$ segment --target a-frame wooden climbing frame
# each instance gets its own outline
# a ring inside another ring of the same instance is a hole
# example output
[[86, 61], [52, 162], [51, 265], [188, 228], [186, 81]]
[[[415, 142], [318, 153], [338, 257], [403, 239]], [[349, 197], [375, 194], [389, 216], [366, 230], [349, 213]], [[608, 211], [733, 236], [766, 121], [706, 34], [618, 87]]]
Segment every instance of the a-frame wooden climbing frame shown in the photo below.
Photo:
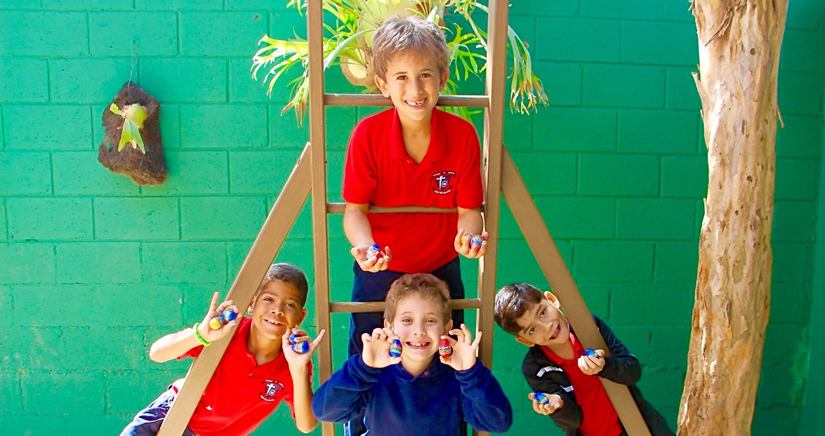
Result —
[[[503, 126], [508, 28], [508, 0], [489, 0], [486, 89], [483, 96], [444, 96], [439, 99], [439, 106], [484, 107], [483, 174], [485, 201], [483, 212], [488, 239], [487, 253], [479, 261], [478, 298], [453, 301], [453, 309], [477, 309], [477, 330], [484, 332], [479, 351], [481, 361], [491, 369], [494, 324], [493, 309], [496, 281], [500, 199], [502, 194], [549, 284], [563, 306], [573, 328], [585, 347], [609, 351], [594, 322], [591, 315], [511, 157], [503, 145]], [[267, 218], [226, 297], [234, 300], [239, 307], [246, 307], [280, 248], [310, 193], [313, 228], [317, 330], [325, 329], [329, 335], [318, 345], [318, 372], [321, 384], [332, 375], [330, 316], [331, 312], [383, 312], [384, 302], [331, 302], [329, 297], [328, 230], [327, 214], [343, 214], [344, 204], [327, 202], [324, 106], [391, 106], [390, 100], [379, 95], [326, 94], [324, 90], [322, 0], [309, 0], [307, 7], [310, 88], [309, 101], [310, 139]], [[180, 436], [230, 341], [222, 340], [205, 349], [193, 363], [185, 382], [158, 435], [163, 436]], [[601, 378], [602, 382], [629, 436], [650, 436], [649, 431], [627, 387]], [[456, 213], [452, 210], [418, 207], [384, 208], [371, 207], [369, 213], [403, 212]], [[322, 423], [323, 436], [335, 435], [334, 426], [330, 423]]]

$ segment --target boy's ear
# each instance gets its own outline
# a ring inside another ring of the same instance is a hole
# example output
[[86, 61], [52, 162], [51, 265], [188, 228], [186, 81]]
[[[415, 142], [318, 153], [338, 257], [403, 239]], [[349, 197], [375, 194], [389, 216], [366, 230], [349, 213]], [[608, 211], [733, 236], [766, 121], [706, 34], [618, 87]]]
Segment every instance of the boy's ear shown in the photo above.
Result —
[[301, 314], [300, 316], [296, 322], [295, 327], [300, 326], [303, 321], [306, 318], [307, 312], [308, 314], [307, 309], [303, 309], [301, 310]]
[[377, 74], [375, 74], [374, 79], [376, 85], [381, 92], [384, 97], [390, 97], [389, 92], [387, 87], [387, 83]]
[[451, 318], [446, 325], [446, 332], [449, 332], [453, 327], [453, 321]]
[[450, 73], [449, 68], [442, 74], [441, 78], [439, 92], [443, 91], [449, 78]]
[[545, 291], [544, 294], [545, 298], [550, 301], [551, 305], [552, 304], [558, 308], [560, 308], [560, 303], [558, 299], [555, 295], [548, 291]]
[[390, 322], [388, 320], [384, 319], [384, 327], [387, 328], [391, 328], [392, 326]]
[[515, 341], [526, 346], [531, 347], [535, 345], [536, 344], [519, 336], [515, 336]]

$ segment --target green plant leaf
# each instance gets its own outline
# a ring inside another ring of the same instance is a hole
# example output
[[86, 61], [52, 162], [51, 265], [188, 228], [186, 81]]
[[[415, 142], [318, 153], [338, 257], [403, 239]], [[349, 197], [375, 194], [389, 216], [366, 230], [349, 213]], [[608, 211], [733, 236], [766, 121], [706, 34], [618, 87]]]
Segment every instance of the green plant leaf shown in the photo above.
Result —
[[120, 143], [119, 142], [118, 152], [122, 151], [124, 147], [127, 143], [131, 144], [133, 148], [139, 148], [144, 155], [146, 152], [144, 143], [137, 126], [131, 119], [125, 119], [122, 129]]
[[117, 115], [122, 116], [123, 116], [123, 114], [116, 104], [112, 103], [109, 108], [110, 111]]

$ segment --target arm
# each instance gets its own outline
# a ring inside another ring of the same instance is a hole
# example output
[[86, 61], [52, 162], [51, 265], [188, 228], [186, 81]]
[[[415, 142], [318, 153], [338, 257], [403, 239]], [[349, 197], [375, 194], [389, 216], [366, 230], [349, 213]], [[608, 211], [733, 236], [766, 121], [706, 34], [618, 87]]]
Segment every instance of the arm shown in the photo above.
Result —
[[381, 369], [368, 367], [363, 361], [361, 355], [353, 355], [347, 360], [342, 368], [333, 374], [331, 378], [317, 390], [312, 401], [312, 412], [320, 421], [345, 423], [365, 409], [371, 396], [370, 391], [376, 382]]
[[632, 354], [629, 351], [606, 324], [598, 318], [594, 317], [596, 324], [610, 351], [611, 355], [604, 357], [605, 361], [604, 367], [598, 375], [614, 382], [626, 385], [634, 385], [640, 380], [641, 374], [641, 365], [637, 358]]
[[[305, 331], [298, 329], [287, 329], [282, 338], [282, 351], [288, 363], [293, 385], [293, 400], [292, 404], [297, 428], [304, 433], [311, 433], [317, 426], [317, 420], [313, 414], [311, 408], [313, 397], [310, 381], [311, 373], [311, 360], [313, 353], [324, 336], [326, 330], [321, 330], [315, 340], [311, 340]], [[299, 335], [298, 340], [302, 342], [309, 342], [309, 351], [300, 355], [292, 349], [289, 338], [292, 333]]]
[[513, 418], [512, 407], [498, 382], [489, 370], [477, 361], [472, 368], [464, 371], [457, 371], [456, 375], [461, 391], [462, 412], [464, 420], [478, 430], [489, 432], [502, 433], [507, 431], [512, 424]]
[[550, 415], [558, 427], [564, 430], [573, 430], [578, 428], [582, 422], [582, 412], [575, 399], [564, 390], [565, 386], [572, 386], [569, 382], [564, 386], [556, 380], [562, 377], [567, 378], [561, 374], [553, 374], [550, 372], [545, 372], [540, 378], [538, 375], [542, 368], [552, 363], [548, 359], [539, 360], [534, 353], [541, 353], [540, 350], [531, 349], [525, 358], [522, 370], [525, 377], [532, 391], [558, 395], [563, 400], [563, 405]]

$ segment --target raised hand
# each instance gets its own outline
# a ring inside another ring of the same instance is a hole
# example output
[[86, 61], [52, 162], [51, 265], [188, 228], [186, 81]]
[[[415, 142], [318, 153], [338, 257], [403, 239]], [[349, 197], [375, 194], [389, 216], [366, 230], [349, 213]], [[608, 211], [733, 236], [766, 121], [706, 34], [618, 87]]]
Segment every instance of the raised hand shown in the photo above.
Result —
[[384, 247], [384, 251], [380, 259], [378, 257], [370, 258], [367, 257], [367, 251], [371, 245], [355, 246], [351, 249], [351, 253], [362, 270], [368, 272], [379, 272], [387, 269], [392, 256], [391, 251], [389, 247]]
[[[467, 238], [462, 237], [466, 235], [464, 229], [460, 229], [456, 235], [454, 242], [454, 248], [459, 254], [472, 259], [479, 258], [485, 254], [487, 249], [487, 243], [488, 233], [484, 232], [480, 235], [474, 235], [467, 233]], [[472, 241], [473, 236], [477, 236], [481, 238], [481, 245], [473, 244]]]
[[219, 293], [215, 292], [210, 303], [210, 307], [203, 320], [198, 327], [198, 332], [204, 340], [211, 342], [216, 341], [226, 336], [237, 323], [237, 319], [224, 324], [220, 329], [211, 329], [209, 325], [210, 320], [219, 316], [224, 310], [229, 309], [238, 314], [239, 312], [238, 308], [234, 305], [232, 300], [227, 300], [218, 305]]
[[596, 375], [601, 372], [605, 364], [604, 351], [600, 349], [595, 350], [596, 355], [586, 356], [581, 356], [577, 362], [579, 368], [585, 375]]
[[461, 324], [461, 329], [451, 329], [448, 333], [457, 337], [457, 341], [447, 336], [442, 336], [442, 339], [447, 338], [453, 349], [452, 355], [446, 358], [439, 356], [441, 362], [450, 366], [458, 371], [467, 370], [473, 367], [477, 360], [477, 351], [482, 334], [480, 330], [474, 342], [471, 333], [465, 324]]
[[[301, 368], [306, 367], [311, 360], [313, 354], [318, 345], [325, 335], [325, 330], [322, 329], [314, 340], [310, 338], [305, 330], [295, 328], [293, 329], [287, 329], [285, 333], [282, 337], [282, 350], [290, 368]], [[297, 341], [305, 341], [309, 343], [309, 350], [303, 354], [295, 352], [292, 348], [289, 338], [294, 333], [297, 337]]]
[[397, 364], [401, 362], [401, 357], [394, 357], [390, 356], [389, 352], [392, 341], [399, 338], [388, 328], [375, 328], [372, 333], [366, 333], [362, 334], [363, 349], [362, 356], [363, 362], [368, 366], [374, 368], [383, 368], [393, 364]]
[[551, 414], [564, 406], [564, 402], [560, 396], [556, 394], [545, 394], [549, 401], [544, 404], [540, 404], [535, 398], [535, 393], [529, 393], [528, 397], [532, 402], [532, 407], [535, 412], [543, 415], [547, 415]]

